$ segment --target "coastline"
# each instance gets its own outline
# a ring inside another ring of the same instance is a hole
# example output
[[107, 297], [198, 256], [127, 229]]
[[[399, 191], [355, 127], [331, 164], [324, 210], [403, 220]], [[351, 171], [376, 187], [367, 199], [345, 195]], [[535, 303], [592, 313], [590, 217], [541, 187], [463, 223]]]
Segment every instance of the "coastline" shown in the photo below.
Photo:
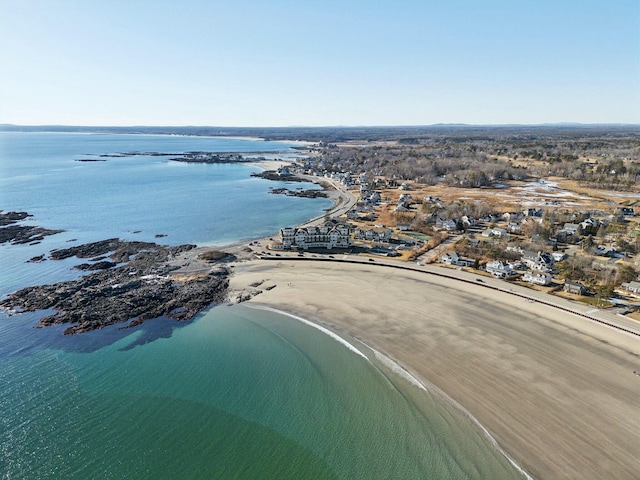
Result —
[[640, 446], [640, 408], [634, 400], [640, 387], [630, 371], [640, 352], [636, 339], [553, 308], [453, 280], [439, 278], [414, 272], [400, 272], [381, 266], [282, 260], [268, 262], [256, 260], [236, 264], [231, 279], [232, 292], [250, 292], [259, 281], [261, 293], [248, 301], [299, 316], [336, 332], [343, 332], [388, 357], [424, 385], [433, 385], [469, 413], [489, 434], [514, 462], [534, 478], [633, 478], [640, 467], [640, 461], [635, 454]]
[[[452, 280], [435, 279], [421, 274], [364, 264], [357, 266], [327, 262], [291, 261], [283, 257], [267, 262], [255, 260], [247, 240], [229, 245], [228, 251], [243, 251], [238, 261], [230, 265], [238, 272], [232, 279], [240, 292], [259, 291], [253, 284], [263, 281], [262, 292], [250, 302], [268, 305], [339, 332], [344, 331], [388, 357], [424, 385], [435, 385], [485, 427], [521, 466], [538, 478], [631, 478], [640, 468], [637, 452], [640, 448], [640, 412], [634, 403], [638, 394], [637, 380], [629, 373], [639, 362], [638, 345], [625, 342], [622, 334], [539, 304], [530, 304], [506, 294]], [[186, 262], [207, 248], [201, 248], [175, 262]], [[332, 196], [334, 204], [330, 212], [338, 212], [341, 207]], [[311, 176], [317, 183], [331, 180]], [[174, 273], [189, 275], [187, 267]], [[210, 270], [212, 265], [202, 265], [203, 270]]]
[[[534, 480], [498, 443], [490, 433], [472, 414], [459, 403], [433, 384], [426, 384], [426, 380], [417, 378], [403, 366], [399, 364], [384, 353], [368, 345], [359, 339], [359, 343], [365, 346], [367, 350], [371, 351], [376, 360], [390, 370], [393, 375], [401, 377], [410, 384], [423, 391], [427, 394], [435, 395], [444, 403], [452, 407], [473, 425], [489, 442], [523, 477], [529, 480]], [[257, 303], [253, 303], [245, 306], [259, 310], [271, 311], [294, 319], [312, 327], [324, 333], [345, 346], [349, 350], [371, 362], [373, 362], [352, 343], [328, 328], [291, 313], [287, 311]]]

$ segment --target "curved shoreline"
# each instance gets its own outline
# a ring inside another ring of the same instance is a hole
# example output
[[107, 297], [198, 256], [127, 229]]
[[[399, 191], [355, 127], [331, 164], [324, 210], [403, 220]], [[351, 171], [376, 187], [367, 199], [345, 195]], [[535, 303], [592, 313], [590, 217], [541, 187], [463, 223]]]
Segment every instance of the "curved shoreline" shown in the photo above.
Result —
[[[375, 358], [395, 375], [427, 393], [434, 393], [445, 403], [454, 409], [470, 422], [489, 442], [523, 477], [529, 480], [534, 480], [500, 445], [485, 427], [463, 406], [435, 385], [423, 379], [419, 379], [404, 366], [400, 364], [384, 353], [374, 348], [358, 338], [358, 341], [374, 354]], [[371, 360], [354, 345], [341, 336], [324, 326], [284, 310], [256, 303], [256, 304], [244, 305], [253, 309], [270, 311], [286, 316], [318, 330], [340, 343], [357, 355], [362, 357], [372, 364]]]
[[231, 278], [232, 290], [248, 292], [259, 279], [261, 293], [249, 301], [290, 313], [348, 335], [375, 351], [382, 352], [424, 385], [433, 385], [479, 423], [529, 478], [633, 478], [640, 462], [633, 454], [640, 442], [640, 409], [636, 401], [635, 379], [630, 372], [640, 355], [636, 338], [553, 307], [446, 277], [425, 276], [419, 272], [399, 271], [365, 263], [358, 265], [335, 262], [302, 262], [282, 258], [269, 262], [254, 261], [237, 264]]

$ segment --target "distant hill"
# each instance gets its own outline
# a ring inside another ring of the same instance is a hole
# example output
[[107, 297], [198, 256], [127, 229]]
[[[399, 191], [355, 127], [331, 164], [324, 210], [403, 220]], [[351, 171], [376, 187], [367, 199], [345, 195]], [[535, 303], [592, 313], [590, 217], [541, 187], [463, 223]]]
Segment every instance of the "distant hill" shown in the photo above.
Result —
[[422, 138], [448, 136], [479, 138], [500, 135], [518, 136], [523, 135], [562, 135], [575, 136], [587, 133], [591, 134], [620, 135], [640, 133], [640, 125], [616, 124], [579, 124], [569, 123], [530, 125], [492, 125], [442, 124], [421, 126], [384, 126], [292, 127], [227, 127], [205, 126], [85, 126], [51, 125], [26, 126], [7, 124], [0, 124], [0, 131], [25, 132], [68, 132], [91, 133], [187, 135], [204, 136], [246, 136], [263, 138], [267, 140], [301, 140], [319, 142], [402, 140], [408, 142]]

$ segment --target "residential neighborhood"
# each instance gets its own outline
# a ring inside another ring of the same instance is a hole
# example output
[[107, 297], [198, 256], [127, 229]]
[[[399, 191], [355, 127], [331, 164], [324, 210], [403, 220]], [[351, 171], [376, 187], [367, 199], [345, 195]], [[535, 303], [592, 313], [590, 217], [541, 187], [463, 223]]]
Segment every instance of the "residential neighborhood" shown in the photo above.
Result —
[[[559, 179], [513, 180], [493, 191], [425, 185], [415, 180], [391, 178], [370, 171], [330, 170], [325, 157], [313, 157], [279, 170], [278, 175], [311, 175], [332, 180], [356, 197], [353, 207], [331, 222], [316, 226], [281, 228], [279, 239], [270, 247], [275, 250], [341, 249], [367, 256], [395, 256], [398, 261], [433, 262], [447, 268], [463, 268], [510, 282], [516, 282], [552, 292], [580, 297], [609, 294], [632, 298], [639, 292], [640, 250], [638, 243], [640, 232], [633, 200], [624, 205], [607, 202], [568, 190]], [[563, 202], [559, 200], [575, 196], [579, 201]], [[331, 149], [327, 155], [339, 153], [340, 149]]]

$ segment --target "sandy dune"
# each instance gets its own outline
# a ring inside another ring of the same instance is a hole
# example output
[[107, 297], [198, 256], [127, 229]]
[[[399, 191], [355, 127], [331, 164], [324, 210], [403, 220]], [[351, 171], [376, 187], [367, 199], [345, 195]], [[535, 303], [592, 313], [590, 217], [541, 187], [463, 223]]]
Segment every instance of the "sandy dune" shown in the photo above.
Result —
[[[509, 454], [532, 476], [539, 479], [637, 479], [640, 471], [640, 378], [631, 372], [640, 368], [640, 339], [559, 310], [475, 285], [422, 273], [399, 270], [377, 265], [357, 265], [335, 262], [283, 261], [253, 261], [236, 264], [231, 287], [238, 292], [263, 291], [250, 301], [282, 309], [349, 334], [394, 359], [417, 377], [440, 388], [477, 418]], [[257, 282], [264, 282], [258, 287], [249, 287]]]

